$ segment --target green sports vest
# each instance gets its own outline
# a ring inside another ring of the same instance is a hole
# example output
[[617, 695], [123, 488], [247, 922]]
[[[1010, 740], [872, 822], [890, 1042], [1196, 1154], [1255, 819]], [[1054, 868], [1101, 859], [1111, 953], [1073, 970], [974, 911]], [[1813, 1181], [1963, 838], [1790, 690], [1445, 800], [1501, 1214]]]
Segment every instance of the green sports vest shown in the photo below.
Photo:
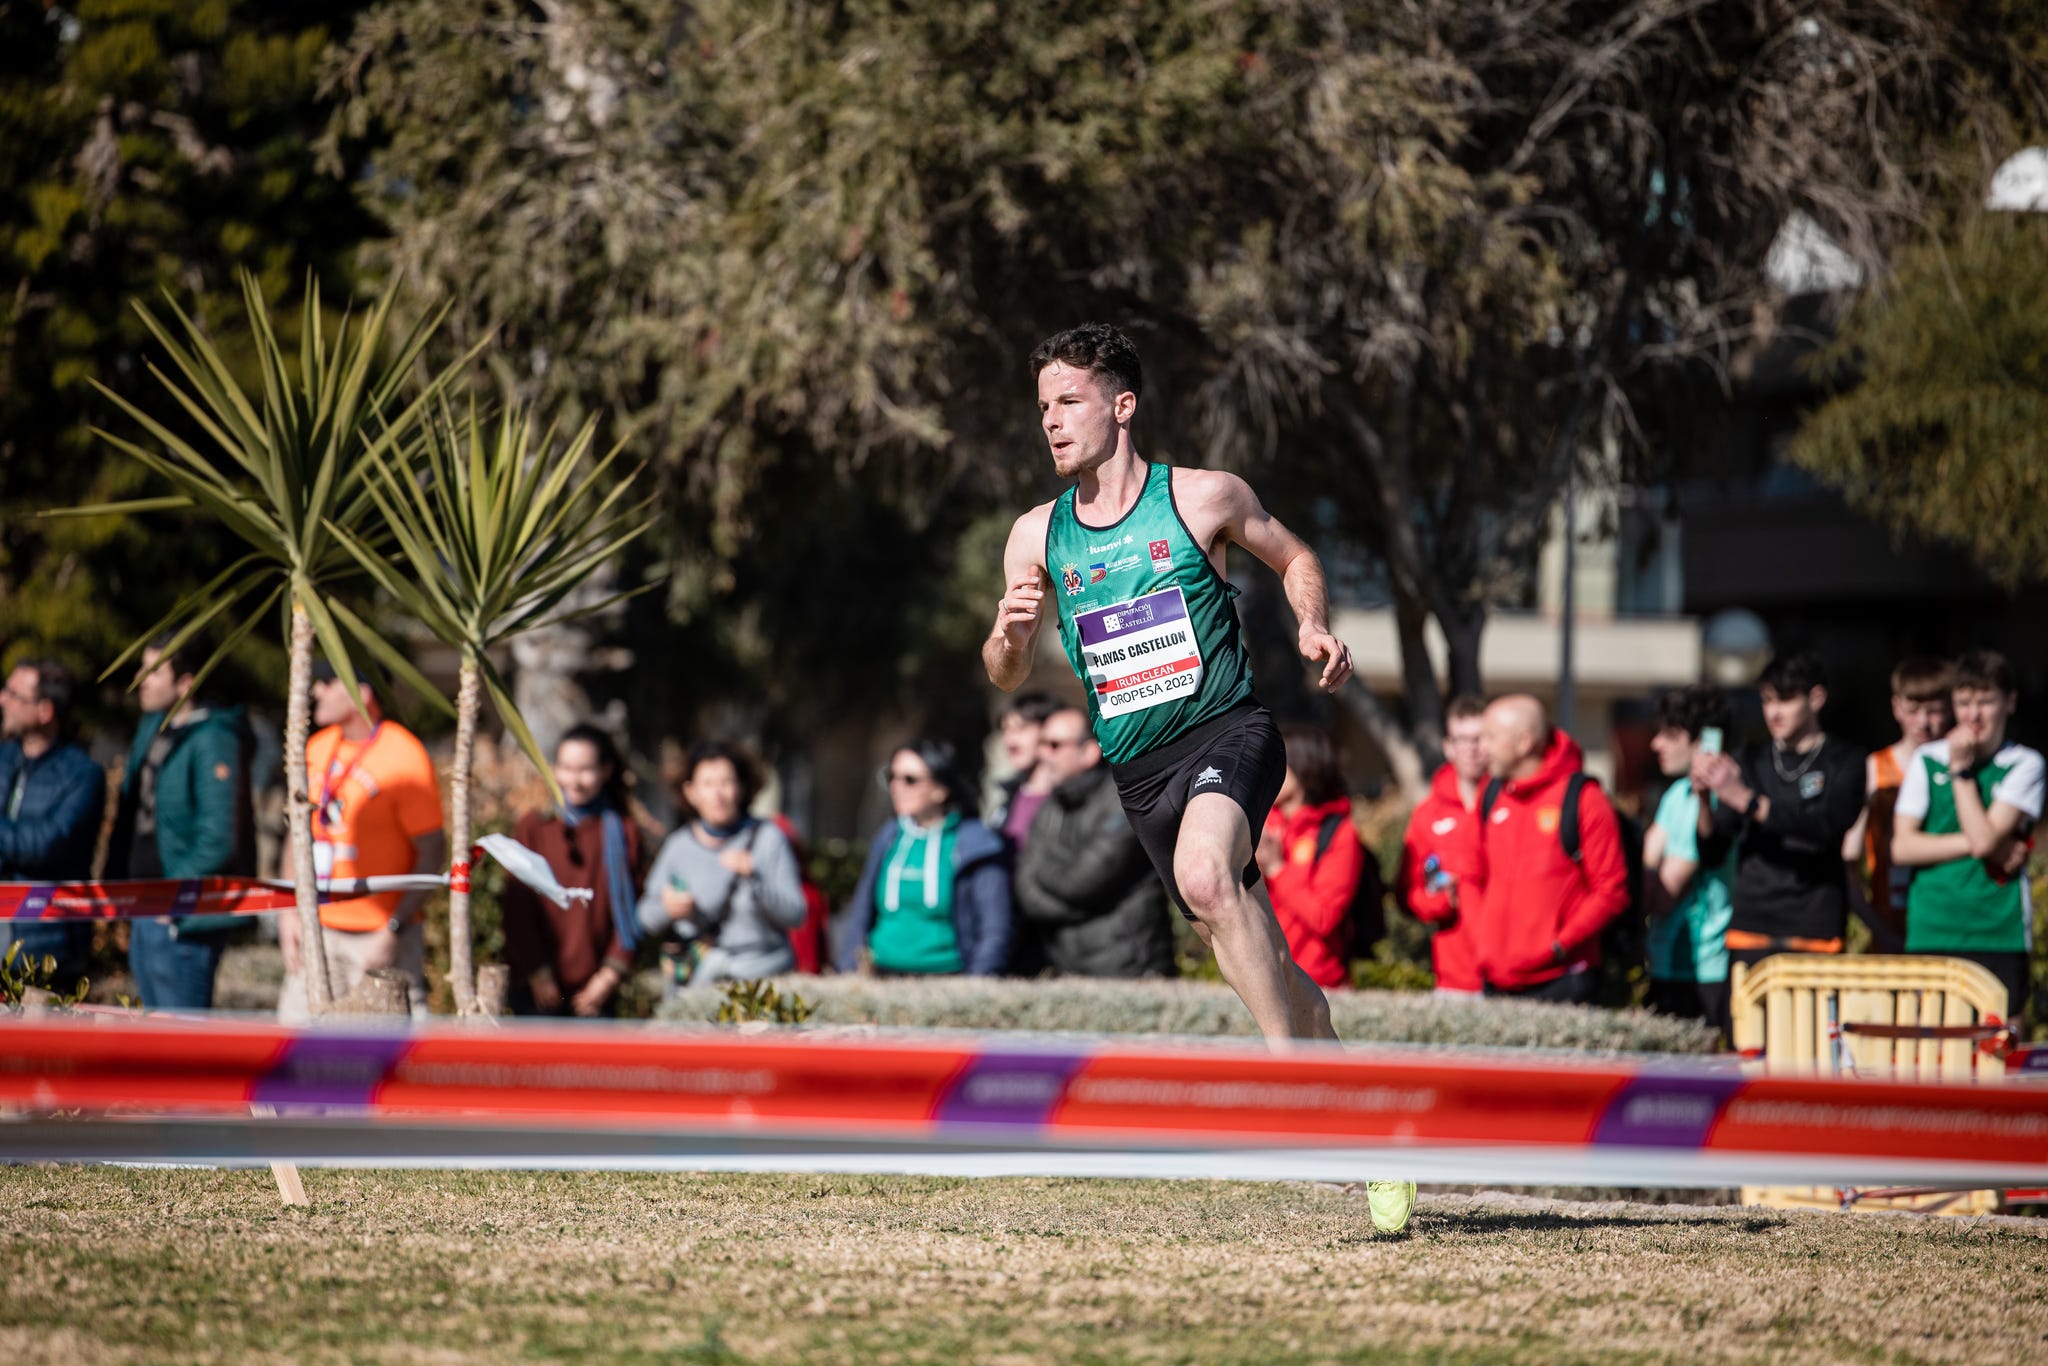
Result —
[[[1906, 948], [1910, 952], [2027, 952], [2032, 908], [2025, 874], [2003, 883], [1996, 881], [1981, 860], [1966, 857], [1914, 870], [1907, 894]], [[1930, 801], [1921, 829], [1932, 836], [1960, 833], [1949, 767], [1924, 753], [1916, 760], [1926, 766]], [[2004, 750], [1978, 767], [1975, 780], [1986, 810], [1993, 804], [1995, 791], [2013, 764]]]
[[1072, 667], [1086, 685], [1093, 731], [1110, 763], [1124, 763], [1159, 748], [1252, 697], [1252, 674], [1232, 600], [1235, 594], [1188, 531], [1173, 501], [1170, 467], [1154, 463], [1135, 506], [1112, 527], [1083, 525], [1074, 512], [1074, 489], [1064, 492], [1054, 505], [1047, 527], [1045, 561], [1052, 577], [1062, 643]]

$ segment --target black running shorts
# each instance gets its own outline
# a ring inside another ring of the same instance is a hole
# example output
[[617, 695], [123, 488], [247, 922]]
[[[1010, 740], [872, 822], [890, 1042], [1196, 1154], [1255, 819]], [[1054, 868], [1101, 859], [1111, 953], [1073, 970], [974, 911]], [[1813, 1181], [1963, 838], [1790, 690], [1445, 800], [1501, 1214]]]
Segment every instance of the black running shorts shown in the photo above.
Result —
[[[1283, 783], [1286, 767], [1284, 746], [1272, 715], [1255, 701], [1247, 701], [1163, 747], [1111, 768], [1123, 809], [1148, 856], [1185, 918], [1194, 919], [1179, 891], [1173, 874], [1175, 849], [1188, 803], [1197, 795], [1213, 792], [1228, 796], [1245, 811], [1254, 845]], [[1255, 858], [1244, 866], [1243, 886], [1252, 887], [1260, 877]]]

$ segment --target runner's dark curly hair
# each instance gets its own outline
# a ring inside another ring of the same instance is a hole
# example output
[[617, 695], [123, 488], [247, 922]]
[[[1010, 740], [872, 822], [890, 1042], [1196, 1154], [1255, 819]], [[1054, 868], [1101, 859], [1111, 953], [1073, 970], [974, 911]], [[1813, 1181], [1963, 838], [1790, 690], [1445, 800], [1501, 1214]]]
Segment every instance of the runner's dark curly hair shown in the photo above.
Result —
[[1057, 362], [1091, 371], [1099, 378], [1110, 382], [1113, 393], [1129, 392], [1136, 396], [1142, 395], [1142, 369], [1137, 350], [1126, 334], [1111, 324], [1088, 322], [1053, 335], [1039, 344], [1030, 356], [1030, 372], [1034, 381], [1047, 365]]

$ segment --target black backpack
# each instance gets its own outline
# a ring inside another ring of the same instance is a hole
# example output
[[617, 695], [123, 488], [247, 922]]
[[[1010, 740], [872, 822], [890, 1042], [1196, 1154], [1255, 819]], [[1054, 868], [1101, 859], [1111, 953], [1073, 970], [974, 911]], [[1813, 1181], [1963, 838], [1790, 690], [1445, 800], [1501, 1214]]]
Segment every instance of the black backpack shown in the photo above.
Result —
[[[1370, 849], [1361, 847], [1361, 874], [1346, 913], [1346, 959], [1370, 958], [1375, 944], [1386, 935], [1385, 906], [1385, 887], [1376, 859]], [[1346, 813], [1332, 813], [1325, 816], [1320, 824], [1312, 867], [1325, 855], [1341, 831], [1349, 830], [1354, 840], [1358, 837]]]
[[[1600, 936], [1603, 960], [1631, 964], [1642, 962], [1646, 951], [1646, 920], [1641, 896], [1643, 831], [1640, 823], [1616, 810], [1615, 814], [1625, 869], [1626, 910], [1607, 925]], [[1583, 856], [1580, 811], [1581, 794], [1587, 785], [1597, 786], [1597, 780], [1581, 771], [1569, 775], [1561, 808], [1558, 835], [1562, 850], [1570, 861], [1578, 864]], [[1491, 778], [1481, 797], [1478, 813], [1483, 827], [1504, 785], [1502, 778]]]

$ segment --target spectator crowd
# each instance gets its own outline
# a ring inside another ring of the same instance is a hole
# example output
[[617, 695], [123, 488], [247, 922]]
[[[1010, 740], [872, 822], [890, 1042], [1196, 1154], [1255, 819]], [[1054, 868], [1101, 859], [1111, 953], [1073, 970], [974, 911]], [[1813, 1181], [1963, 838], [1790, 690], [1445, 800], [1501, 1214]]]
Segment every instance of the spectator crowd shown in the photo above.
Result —
[[[1438, 993], [1593, 1002], [1604, 954], [1642, 968], [1649, 1008], [1728, 1028], [1730, 966], [1785, 952], [1842, 954], [1858, 920], [1876, 949], [1961, 957], [1985, 966], [2007, 987], [2009, 1019], [2027, 1011], [2032, 903], [2026, 869], [2045, 788], [2043, 756], [2008, 735], [2018, 695], [2011, 665], [1995, 652], [1901, 662], [1890, 680], [1897, 739], [1872, 752], [1826, 730], [1827, 677], [1814, 654], [1779, 657], [1758, 680], [1765, 739], [1734, 750], [1731, 699], [1710, 685], [1674, 689], [1656, 700], [1649, 744], [1665, 788], [1639, 824], [1586, 771], [1582, 749], [1530, 695], [1455, 699], [1444, 718], [1444, 762], [1408, 820], [1390, 888], [1362, 840], [1331, 735], [1312, 726], [1285, 726], [1286, 779], [1258, 834], [1256, 861], [1293, 958], [1319, 985], [1342, 988], [1384, 935], [1390, 902], [1424, 924]], [[1083, 708], [1037, 693], [1008, 700], [994, 737], [1007, 771], [983, 814], [971, 765], [945, 740], [903, 743], [878, 775], [889, 804], [847, 903], [832, 913], [787, 819], [755, 815], [763, 774], [743, 747], [709, 740], [689, 751], [678, 786], [682, 823], [665, 837], [633, 794], [615, 739], [593, 724], [569, 729], [552, 753], [561, 805], [524, 814], [513, 836], [591, 898], [556, 907], [515, 881], [500, 902], [512, 1010], [538, 1015], [614, 1015], [637, 962], [658, 961], [667, 988], [832, 968], [876, 975], [1162, 977], [1176, 974], [1175, 913], [1128, 820]], [[166, 640], [144, 652], [135, 698], [142, 714], [121, 772], [101, 869], [106, 878], [188, 878], [256, 872], [252, 732], [245, 714], [197, 691], [192, 653]], [[316, 667], [308, 758], [316, 871], [339, 879], [446, 869], [441, 789], [424, 744], [386, 713], [371, 678], [349, 687], [326, 666]], [[108, 806], [105, 773], [73, 735], [74, 677], [56, 661], [25, 660], [0, 690], [0, 882], [91, 878]], [[425, 1009], [424, 892], [329, 901], [320, 912], [332, 990], [342, 995], [373, 967], [401, 969]], [[133, 921], [127, 945], [136, 994], [151, 1008], [208, 1008], [234, 916]], [[90, 922], [0, 928], [27, 952], [55, 960], [59, 985], [86, 972]], [[298, 923], [277, 917], [287, 972], [280, 1017], [306, 1015]]]

